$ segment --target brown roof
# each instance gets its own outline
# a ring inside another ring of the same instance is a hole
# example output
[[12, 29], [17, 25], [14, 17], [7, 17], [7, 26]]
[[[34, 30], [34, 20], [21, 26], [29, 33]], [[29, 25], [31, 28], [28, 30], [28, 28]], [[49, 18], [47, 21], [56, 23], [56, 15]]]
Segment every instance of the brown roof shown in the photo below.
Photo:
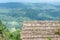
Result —
[[21, 33], [21, 36], [22, 40], [48, 40], [47, 36], [48, 37], [51, 37], [52, 40], [60, 40], [60, 35], [54, 33], [58, 30], [60, 30], [60, 21], [25, 21], [24, 20], [23, 25]]

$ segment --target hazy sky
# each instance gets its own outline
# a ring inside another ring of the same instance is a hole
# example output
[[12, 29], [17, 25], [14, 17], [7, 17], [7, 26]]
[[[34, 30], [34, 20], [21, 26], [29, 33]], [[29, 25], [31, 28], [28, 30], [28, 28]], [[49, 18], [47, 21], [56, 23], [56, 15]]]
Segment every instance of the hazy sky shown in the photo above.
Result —
[[60, 2], [60, 0], [0, 0], [0, 3], [11, 2], [32, 2], [37, 3], [40, 2], [38, 3], [43, 2]]

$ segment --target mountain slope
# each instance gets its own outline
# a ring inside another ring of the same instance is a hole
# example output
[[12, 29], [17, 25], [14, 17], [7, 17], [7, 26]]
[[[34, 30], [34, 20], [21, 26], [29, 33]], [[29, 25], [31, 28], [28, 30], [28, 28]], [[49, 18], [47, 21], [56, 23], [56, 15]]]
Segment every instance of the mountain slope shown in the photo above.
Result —
[[43, 3], [0, 3], [0, 18], [6, 26], [10, 28], [14, 27], [17, 28], [22, 27], [22, 22], [24, 21], [28, 21], [31, 20], [29, 21], [34, 20], [60, 20], [60, 7], [56, 7], [60, 5], [47, 4]]

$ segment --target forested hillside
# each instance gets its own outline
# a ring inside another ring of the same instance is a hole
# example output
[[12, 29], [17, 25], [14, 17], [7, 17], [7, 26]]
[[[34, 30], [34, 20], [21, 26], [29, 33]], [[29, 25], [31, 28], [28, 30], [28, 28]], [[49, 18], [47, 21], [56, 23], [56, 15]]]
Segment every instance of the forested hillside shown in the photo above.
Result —
[[22, 22], [26, 20], [60, 20], [60, 5], [56, 5], [43, 3], [16, 3], [10, 2], [12, 3], [0, 3], [0, 18], [6, 26], [10, 28], [14, 27], [17, 28], [22, 27]]

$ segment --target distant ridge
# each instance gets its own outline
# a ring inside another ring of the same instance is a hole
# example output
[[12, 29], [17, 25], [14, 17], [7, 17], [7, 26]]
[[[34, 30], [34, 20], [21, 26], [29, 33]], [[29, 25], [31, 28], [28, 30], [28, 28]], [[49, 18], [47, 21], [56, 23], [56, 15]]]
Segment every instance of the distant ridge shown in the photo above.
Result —
[[5, 8], [17, 8], [24, 7], [26, 6], [22, 3], [12, 2], [8, 2], [10, 3], [0, 3], [0, 7]]

